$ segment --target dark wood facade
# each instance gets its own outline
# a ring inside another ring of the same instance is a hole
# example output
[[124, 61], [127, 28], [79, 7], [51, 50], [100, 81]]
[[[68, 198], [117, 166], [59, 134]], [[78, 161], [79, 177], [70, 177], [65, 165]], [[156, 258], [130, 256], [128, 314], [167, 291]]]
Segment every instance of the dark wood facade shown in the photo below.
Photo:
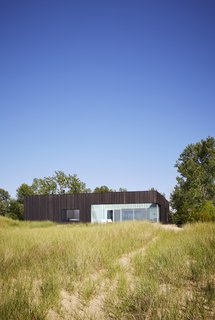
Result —
[[50, 195], [42, 195], [26, 196], [24, 204], [24, 218], [27, 220], [48, 220], [58, 222], [62, 222], [62, 217], [61, 212], [65, 209], [80, 209], [80, 222], [91, 222], [91, 205], [96, 204], [123, 204], [146, 203], [154, 203], [159, 205], [160, 209], [160, 215], [159, 220], [163, 223], [168, 223], [169, 203], [161, 194], [156, 191], [136, 191], [134, 192], [125, 192], [91, 193], [72, 194]]

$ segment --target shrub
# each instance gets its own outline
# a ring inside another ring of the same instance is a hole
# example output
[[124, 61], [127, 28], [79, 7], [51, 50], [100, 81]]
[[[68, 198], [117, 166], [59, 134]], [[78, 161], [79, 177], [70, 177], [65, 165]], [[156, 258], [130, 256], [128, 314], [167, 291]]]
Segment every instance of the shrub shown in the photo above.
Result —
[[204, 222], [214, 222], [215, 220], [215, 207], [212, 201], [205, 201], [202, 205], [201, 207], [192, 210], [189, 215], [189, 221], [191, 222], [195, 222], [199, 221]]

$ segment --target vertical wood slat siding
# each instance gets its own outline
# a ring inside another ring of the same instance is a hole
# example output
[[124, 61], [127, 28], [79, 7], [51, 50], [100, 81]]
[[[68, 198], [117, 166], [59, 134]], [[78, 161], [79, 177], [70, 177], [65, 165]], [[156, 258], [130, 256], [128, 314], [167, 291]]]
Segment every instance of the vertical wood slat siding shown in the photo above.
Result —
[[168, 223], [169, 202], [162, 195], [156, 191], [138, 191], [136, 192], [120, 192], [98, 193], [67, 194], [59, 195], [43, 195], [29, 196], [25, 198], [24, 207], [24, 218], [27, 220], [50, 220], [58, 222], [62, 222], [61, 211], [63, 209], [80, 209], [80, 222], [91, 222], [91, 204], [115, 204], [138, 203], [154, 203], [159, 204], [160, 208], [160, 222], [164, 223]]

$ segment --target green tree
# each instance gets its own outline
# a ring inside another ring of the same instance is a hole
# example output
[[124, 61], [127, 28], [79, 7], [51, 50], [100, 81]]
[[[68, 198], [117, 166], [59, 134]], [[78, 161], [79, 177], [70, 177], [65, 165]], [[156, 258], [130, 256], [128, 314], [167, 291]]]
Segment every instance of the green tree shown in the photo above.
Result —
[[21, 204], [18, 200], [12, 199], [11, 199], [9, 203], [9, 208], [8, 217], [12, 218], [13, 219], [23, 220], [24, 206], [22, 202]]
[[215, 207], [213, 202], [206, 200], [208, 201], [204, 201], [204, 202], [201, 207], [200, 207], [196, 210], [195, 211], [191, 211], [189, 215], [189, 220], [192, 221], [198, 221], [207, 222], [211, 221], [215, 222]]
[[33, 179], [33, 181], [32, 186], [31, 186], [34, 193], [35, 194], [41, 195], [56, 194], [57, 192], [57, 185], [55, 181], [54, 181], [52, 177], [44, 177], [43, 179], [41, 178], [37, 178]]
[[125, 188], [120, 187], [119, 190], [119, 192], [127, 192], [127, 189]]
[[10, 196], [8, 192], [9, 191], [3, 190], [5, 189], [0, 188], [0, 215], [1, 215], [5, 216], [8, 212], [9, 208], [8, 209], [9, 205]]
[[58, 194], [62, 194], [66, 192], [67, 192], [68, 188], [69, 178], [70, 177], [63, 172], [64, 171], [58, 170], [60, 171], [55, 171], [55, 173], [52, 177], [54, 183], [55, 181], [56, 187], [56, 193]]
[[24, 199], [26, 196], [30, 196], [34, 194], [34, 191], [32, 187], [25, 183], [23, 183], [16, 191], [16, 193], [17, 201], [22, 204], [24, 203]]
[[88, 193], [92, 191], [90, 189], [86, 187], [86, 183], [82, 182], [78, 177], [76, 174], [72, 175], [69, 174], [68, 177], [68, 193], [74, 193], [72, 194], [81, 193]]
[[105, 186], [97, 187], [95, 188], [94, 191], [96, 193], [111, 192], [115, 191], [111, 189], [104, 185]]
[[[176, 179], [177, 183], [171, 196], [171, 206], [175, 211], [173, 219], [179, 224], [185, 223], [188, 221], [197, 221], [199, 216], [198, 212], [200, 212], [205, 205], [205, 201], [212, 201], [213, 205], [215, 202], [215, 139], [209, 136], [206, 140], [202, 140], [194, 144], [189, 144], [180, 155], [175, 166], [179, 174]], [[196, 220], [194, 217], [196, 212]]]
[[79, 179], [77, 175], [76, 174], [72, 175], [71, 174], [67, 175], [62, 171], [55, 171], [54, 175], [50, 177], [39, 178], [35, 178], [33, 181], [31, 188], [32, 188], [34, 194], [45, 194], [43, 195], [54, 194], [75, 193], [91, 192], [91, 190], [87, 188], [85, 183]]

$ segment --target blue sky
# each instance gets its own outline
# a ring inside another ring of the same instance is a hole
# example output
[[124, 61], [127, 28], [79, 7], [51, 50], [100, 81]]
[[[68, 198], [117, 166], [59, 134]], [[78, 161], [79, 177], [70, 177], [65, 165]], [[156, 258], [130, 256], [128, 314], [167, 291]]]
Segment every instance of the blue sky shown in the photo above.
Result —
[[24, 182], [31, 184], [33, 178], [51, 175], [58, 169], [71, 174], [75, 173], [92, 189], [103, 184], [113, 188], [125, 187], [129, 190], [145, 190], [154, 187], [168, 196], [175, 185], [177, 172], [174, 167], [176, 160], [187, 144], [196, 142], [209, 136], [215, 136], [215, 2], [211, 0], [122, 0], [90, 0], [52, 0], [34, 1], [0, 0], [0, 130], [1, 144], [0, 167], [0, 187], [8, 190], [11, 195], [15, 197], [16, 189]]

